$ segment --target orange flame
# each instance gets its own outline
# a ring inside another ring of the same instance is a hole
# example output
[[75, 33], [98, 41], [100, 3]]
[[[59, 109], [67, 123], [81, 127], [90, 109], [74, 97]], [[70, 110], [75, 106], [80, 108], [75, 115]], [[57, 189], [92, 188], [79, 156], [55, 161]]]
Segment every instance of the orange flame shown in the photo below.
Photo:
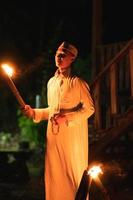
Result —
[[12, 77], [13, 73], [13, 69], [7, 64], [2, 64], [2, 67], [6, 73], [7, 75], [8, 73], [8, 76]]
[[97, 178], [99, 174], [103, 174], [102, 169], [101, 170], [100, 166], [94, 166], [88, 170], [88, 175], [90, 175], [93, 179]]

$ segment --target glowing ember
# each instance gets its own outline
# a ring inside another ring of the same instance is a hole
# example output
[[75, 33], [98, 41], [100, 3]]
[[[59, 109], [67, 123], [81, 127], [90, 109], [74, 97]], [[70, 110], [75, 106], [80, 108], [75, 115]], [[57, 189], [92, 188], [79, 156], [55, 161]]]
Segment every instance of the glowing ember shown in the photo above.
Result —
[[103, 173], [100, 167], [101, 166], [94, 166], [88, 170], [88, 175], [90, 175], [93, 179], [94, 177], [94, 179], [98, 177], [98, 175]]
[[2, 67], [7, 74], [11, 77], [12, 77], [13, 73], [13, 69], [7, 64], [2, 64]]

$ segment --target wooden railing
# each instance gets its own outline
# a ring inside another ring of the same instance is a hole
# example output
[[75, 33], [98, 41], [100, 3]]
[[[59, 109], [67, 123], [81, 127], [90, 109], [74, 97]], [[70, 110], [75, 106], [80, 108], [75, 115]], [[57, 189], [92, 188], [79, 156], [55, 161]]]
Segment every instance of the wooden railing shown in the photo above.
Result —
[[93, 56], [93, 64], [95, 68], [95, 72], [94, 75], [95, 75], [102, 71], [103, 69], [110, 60], [127, 44], [127, 42], [121, 42], [119, 43], [115, 43], [103, 45], [98, 45], [95, 50], [95, 52]]
[[[117, 54], [110, 59], [111, 54], [107, 53], [105, 57], [102, 53], [100, 71], [94, 80], [91, 86], [91, 91], [92, 91], [95, 104], [95, 107], [96, 111], [94, 117], [94, 128], [97, 132], [98, 131], [112, 127], [116, 122], [118, 117], [128, 110], [129, 107], [132, 99], [133, 99], [133, 39], [126, 43], [128, 44], [123, 43], [120, 45], [121, 51], [120, 49], [119, 53], [117, 48]], [[113, 50], [113, 46], [111, 46], [109, 52], [114, 51]], [[100, 49], [100, 51], [105, 51], [105, 47], [104, 50]], [[107, 45], [106, 47], [106, 53], [107, 51]], [[107, 61], [107, 63], [104, 67], [104, 65]], [[111, 60], [109, 62], [108, 59], [109, 59]]]

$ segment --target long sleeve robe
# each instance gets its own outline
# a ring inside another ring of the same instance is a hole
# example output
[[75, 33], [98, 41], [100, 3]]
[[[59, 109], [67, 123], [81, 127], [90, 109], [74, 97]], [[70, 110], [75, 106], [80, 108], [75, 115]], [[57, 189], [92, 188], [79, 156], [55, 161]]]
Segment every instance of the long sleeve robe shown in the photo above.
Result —
[[[74, 200], [76, 192], [80, 183], [83, 172], [88, 166], [88, 123], [87, 119], [94, 113], [94, 108], [93, 101], [90, 95], [88, 85], [82, 80], [77, 77], [61, 77], [56, 75], [50, 79], [48, 83], [48, 108], [40, 109], [35, 109], [35, 117], [34, 121], [39, 122], [42, 120], [48, 119], [47, 136], [47, 141], [45, 159], [45, 180], [46, 200]], [[55, 113], [59, 113], [61, 108], [65, 109], [72, 108], [78, 105], [80, 103], [82, 103], [82, 108], [76, 111], [72, 112], [66, 114], [67, 123], [63, 123], [58, 125], [52, 123], [50, 119]]]

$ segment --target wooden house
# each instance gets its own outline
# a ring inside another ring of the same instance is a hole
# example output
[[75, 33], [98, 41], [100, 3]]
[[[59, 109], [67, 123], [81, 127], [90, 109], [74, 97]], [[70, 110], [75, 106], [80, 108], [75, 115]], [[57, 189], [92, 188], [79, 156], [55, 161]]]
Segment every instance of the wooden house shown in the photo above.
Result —
[[[99, 156], [104, 154], [105, 158], [105, 152], [110, 152], [110, 155], [116, 151], [120, 157], [121, 148], [128, 148], [130, 147], [125, 147], [125, 144], [133, 143], [133, 39], [131, 38], [126, 41], [121, 41], [109, 44], [104, 44], [102, 36], [103, 26], [102, 22], [103, 6], [103, 0], [92, 0], [93, 7], [92, 28], [92, 65], [93, 79], [91, 89], [93, 96], [95, 104], [95, 114], [91, 120], [90, 127], [90, 159], [94, 160], [100, 157]], [[124, 139], [125, 143], [123, 143], [122, 136]], [[112, 145], [116, 143], [116, 146]]]

